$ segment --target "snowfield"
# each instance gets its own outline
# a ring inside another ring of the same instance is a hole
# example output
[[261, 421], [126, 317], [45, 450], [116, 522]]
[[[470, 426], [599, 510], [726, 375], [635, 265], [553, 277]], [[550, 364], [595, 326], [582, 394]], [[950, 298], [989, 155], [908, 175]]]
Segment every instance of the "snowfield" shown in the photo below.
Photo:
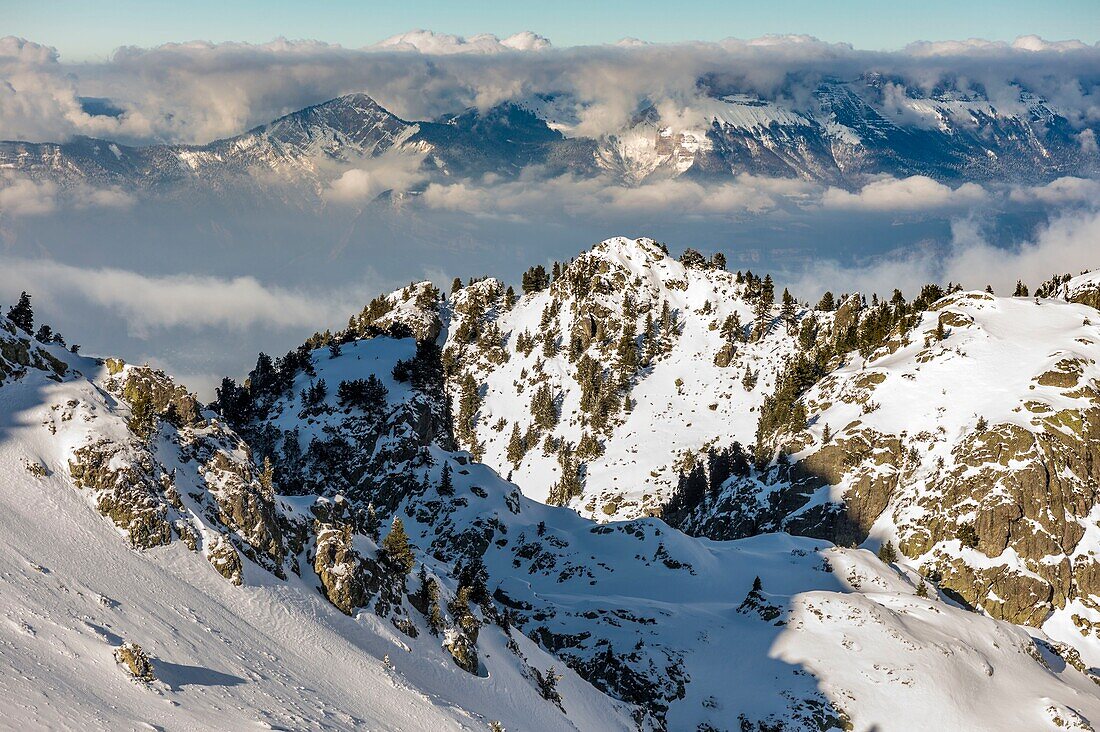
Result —
[[[569, 510], [532, 502], [491, 469], [431, 442], [426, 466], [394, 465], [431, 487], [396, 499], [417, 557], [451, 595], [456, 588], [449, 551], [490, 527], [483, 557], [494, 602], [508, 611], [510, 631], [484, 618], [477, 642], [478, 674], [457, 667], [415, 610], [408, 611], [420, 632], [413, 638], [367, 606], [344, 616], [320, 592], [307, 544], [285, 581], [244, 554], [241, 586], [222, 576], [209, 558], [177, 541], [140, 551], [95, 507], [90, 490], [75, 487], [69, 466], [75, 451], [96, 439], [128, 444], [134, 451], [115, 458], [121, 463], [138, 458], [126, 420], [133, 416], [111, 378], [140, 372], [31, 343], [69, 368], [24, 367], [0, 385], [0, 634], [3, 725], [15, 728], [308, 729], [489, 729], [492, 721], [509, 730], [710, 729], [929, 729], [1088, 729], [1100, 716], [1100, 686], [1060, 654], [1043, 633], [963, 610], [906, 566], [884, 564], [866, 550], [837, 548], [821, 540], [770, 534], [727, 543], [691, 538], [652, 518], [599, 525]], [[355, 417], [335, 407], [334, 386], [345, 378], [377, 375], [389, 389], [386, 408], [397, 420], [423, 396], [392, 378], [393, 364], [414, 352], [412, 341], [380, 337], [310, 354], [315, 377], [298, 382], [271, 418], [289, 427], [301, 406], [298, 387], [314, 379], [330, 383], [327, 406], [302, 427], [319, 435]], [[162, 423], [149, 449], [173, 474], [184, 498], [180, 515], [200, 528], [204, 548], [223, 537], [239, 539], [252, 527], [229, 528], [202, 511], [206, 492], [223, 499], [231, 487], [224, 475], [203, 478], [186, 458], [189, 440], [221, 431], [206, 412], [201, 426], [176, 429]], [[123, 642], [137, 642], [150, 657], [156, 681], [132, 680], [112, 655]], [[530, 670], [553, 668], [559, 672], [560, 707], [540, 694]], [[308, 495], [275, 497], [279, 514], [299, 517], [322, 498]], [[444, 465], [452, 471], [453, 495], [437, 493]], [[355, 537], [364, 557], [375, 550], [372, 539]], [[396, 429], [383, 447], [414, 438]], [[626, 699], [631, 688], [651, 698]], [[0, 334], [9, 345], [26, 336]]]

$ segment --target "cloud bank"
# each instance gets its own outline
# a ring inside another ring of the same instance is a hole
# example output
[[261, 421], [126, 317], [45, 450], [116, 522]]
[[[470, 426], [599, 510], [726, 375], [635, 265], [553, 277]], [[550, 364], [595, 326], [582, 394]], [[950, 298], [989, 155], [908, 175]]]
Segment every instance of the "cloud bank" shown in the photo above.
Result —
[[597, 220], [614, 220], [631, 217], [666, 217], [701, 219], [729, 219], [794, 210], [876, 215], [923, 214], [958, 216], [974, 210], [1020, 203], [1056, 208], [1100, 205], [1100, 181], [1066, 176], [1041, 186], [961, 184], [953, 187], [924, 176], [882, 177], [852, 191], [797, 179], [764, 177], [740, 173], [730, 181], [701, 183], [687, 178], [657, 180], [626, 188], [607, 178], [579, 178], [569, 175], [547, 178], [531, 175], [512, 181], [487, 180], [429, 184], [417, 202], [428, 209], [520, 221], [533, 221], [541, 217], [581, 217]]
[[336, 291], [310, 292], [263, 284], [252, 277], [225, 278], [187, 274], [158, 276], [113, 268], [82, 268], [50, 261], [0, 257], [0, 292], [15, 293], [26, 289], [56, 310], [67, 305], [95, 306], [106, 310], [121, 320], [131, 335], [142, 338], [157, 330], [170, 329], [197, 330], [212, 328], [240, 332], [256, 327], [277, 328], [319, 328], [328, 323], [339, 323], [377, 292], [366, 283], [354, 288]]
[[[465, 38], [416, 30], [368, 48], [353, 49], [316, 41], [277, 40], [264, 44], [189, 42], [147, 48], [123, 47], [104, 63], [68, 64], [50, 47], [15, 37], [0, 38], [0, 139], [55, 141], [82, 134], [138, 143], [165, 142], [201, 143], [232, 135], [285, 113], [350, 92], [366, 91], [387, 108], [408, 119], [427, 119], [471, 106], [484, 107], [541, 93], [565, 94], [577, 102], [578, 118], [571, 122], [576, 134], [597, 135], [624, 126], [643, 102], [688, 110], [708, 92], [730, 87], [768, 99], [804, 104], [822, 79], [855, 79], [866, 73], [881, 74], [885, 103], [893, 96], [897, 115], [920, 115], [904, 102], [909, 88], [927, 93], [946, 88], [985, 96], [1000, 111], [1023, 111], [1021, 88], [1040, 94], [1081, 130], [1100, 121], [1100, 47], [1026, 37], [1009, 44], [975, 40], [914, 44], [898, 52], [871, 52], [798, 35], [669, 45], [636, 43], [557, 49], [535, 33], [522, 33], [502, 40], [486, 35]], [[83, 99], [109, 99], [119, 113], [89, 113]]]
[[994, 241], [983, 233], [979, 220], [971, 218], [958, 219], [953, 223], [951, 240], [946, 247], [929, 246], [882, 256], [863, 266], [847, 266], [835, 261], [817, 261], [806, 271], [786, 273], [785, 278], [800, 297], [815, 298], [826, 290], [888, 294], [897, 286], [909, 297], [916, 295], [923, 284], [956, 282], [968, 289], [981, 289], [990, 284], [998, 294], [1011, 294], [1017, 279], [1021, 279], [1033, 290], [1053, 275], [1100, 269], [1100, 211], [1065, 213], [1042, 226], [1031, 237], [1007, 245]]
[[127, 209], [135, 203], [135, 197], [116, 187], [105, 187], [82, 183], [77, 183], [62, 190], [56, 183], [49, 181], [39, 181], [0, 171], [0, 219], [5, 216], [21, 217], [46, 215], [55, 212], [60, 206], [79, 210], [93, 208], [106, 208]]

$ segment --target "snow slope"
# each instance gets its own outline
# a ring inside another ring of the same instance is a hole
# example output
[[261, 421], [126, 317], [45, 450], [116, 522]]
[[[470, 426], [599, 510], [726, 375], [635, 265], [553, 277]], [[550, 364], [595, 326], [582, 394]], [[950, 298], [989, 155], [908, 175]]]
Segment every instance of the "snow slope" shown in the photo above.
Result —
[[[0, 389], [0, 617], [0, 690], [6, 722], [20, 728], [157, 726], [166, 729], [485, 729], [497, 719], [505, 729], [879, 729], [1087, 729], [1100, 715], [1097, 677], [1072, 649], [1030, 629], [966, 610], [907, 565], [886, 565], [866, 550], [839, 548], [819, 539], [770, 534], [725, 543], [692, 538], [655, 519], [598, 524], [571, 511], [530, 500], [494, 470], [449, 447], [442, 385], [394, 373], [400, 361], [427, 359], [411, 339], [381, 335], [308, 352], [308, 362], [255, 413], [245, 432], [262, 440], [246, 446], [210, 412], [189, 413], [186, 396], [152, 370], [75, 356], [56, 345], [39, 344], [5, 324]], [[411, 600], [417, 578], [395, 597], [368, 596], [345, 615], [330, 603], [332, 577], [377, 576], [379, 538], [355, 518], [344, 523], [337, 512], [402, 518], [418, 564], [439, 581], [450, 617], [467, 567], [483, 565], [486, 599], [477, 601], [476, 673], [458, 667], [447, 650], [456, 629], [435, 636]], [[123, 521], [102, 515], [114, 484], [78, 470], [83, 446], [113, 444], [109, 470], [138, 466], [157, 478]], [[270, 496], [260, 473], [261, 450], [284, 476], [288, 433], [305, 446], [306, 491]], [[340, 401], [339, 382], [375, 376], [387, 391], [376, 415]], [[112, 656], [123, 641], [138, 642], [152, 658], [156, 682], [131, 681]], [[147, 441], [134, 434], [146, 392], [174, 398]], [[325, 525], [343, 526], [354, 552], [326, 568], [320, 558]], [[133, 548], [158, 523], [137, 509], [155, 509], [177, 529], [162, 543]], [[649, 245], [614, 241], [606, 247], [629, 263]], [[225, 545], [240, 562], [239, 586], [217, 558]], [[689, 279], [683, 298], [693, 297], [697, 276], [665, 261], [669, 273]], [[997, 302], [975, 297], [954, 308], [981, 312]], [[330, 447], [346, 440], [352, 459], [332, 461]], [[268, 506], [276, 512], [278, 531], [257, 519]], [[1064, 309], [1066, 329], [1081, 306], [1043, 302]], [[196, 550], [187, 548], [186, 527], [193, 527]], [[552, 667], [563, 676], [546, 690]]]
[[[531, 399], [537, 384], [548, 383], [560, 397], [560, 421], [547, 435], [577, 445], [586, 431], [595, 433], [580, 405], [582, 390], [577, 381], [577, 364], [568, 351], [570, 337], [591, 322], [608, 333], [596, 336], [584, 351], [606, 366], [614, 365], [615, 329], [623, 320], [623, 297], [631, 298], [634, 312], [631, 325], [642, 343], [647, 314], [657, 321], [666, 302], [678, 324], [667, 351], [639, 370], [628, 390], [633, 408], [620, 414], [612, 430], [600, 436], [604, 454], [584, 462], [584, 491], [569, 504], [584, 515], [603, 520], [641, 516], [663, 504], [677, 479], [676, 464], [686, 452], [699, 452], [706, 444], [752, 443], [758, 418], [755, 412], [795, 345], [796, 337], [777, 321], [778, 307], [772, 309], [765, 337], [736, 345], [730, 364], [715, 366], [715, 358], [727, 343], [720, 326], [736, 312], [747, 333], [755, 321], [753, 312], [735, 275], [720, 268], [687, 266], [669, 257], [653, 240], [620, 238], [605, 240], [567, 265], [561, 278], [545, 290], [524, 296], [510, 309], [500, 305], [504, 285], [494, 280], [482, 281], [457, 293], [445, 307], [447, 348], [478, 381], [482, 400], [474, 428], [484, 448], [483, 460], [522, 487], [526, 495], [545, 502], [562, 471], [556, 455], [533, 445], [517, 466], [506, 457], [513, 424], [526, 432], [532, 424]], [[476, 345], [466, 346], [455, 335], [464, 320], [463, 305], [470, 296], [492, 301], [480, 319], [500, 330], [507, 362]], [[563, 344], [559, 353], [548, 357], [541, 344], [526, 354], [516, 347], [521, 332], [539, 338], [549, 331]], [[750, 390], [743, 383], [746, 369], [759, 376]], [[542, 315], [549, 307], [558, 311], [544, 326]], [[583, 290], [569, 283], [574, 275], [584, 282]]]
[[[75, 448], [94, 440], [130, 441], [127, 407], [110, 393], [108, 368], [98, 360], [75, 356], [56, 346], [36, 345], [70, 365], [61, 381], [32, 366], [0, 387], [0, 536], [0, 644], [4, 659], [0, 680], [4, 727], [23, 729], [153, 728], [162, 729], [486, 729], [489, 720], [501, 720], [506, 729], [630, 728], [618, 706], [569, 672], [560, 683], [570, 717], [543, 702], [516, 668], [502, 634], [491, 625], [480, 635], [486, 676], [476, 677], [456, 668], [431, 635], [410, 639], [368, 611], [348, 618], [323, 598], [312, 573], [280, 579], [244, 557], [244, 584], [238, 587], [221, 576], [201, 552], [189, 551], [180, 540], [142, 551], [131, 548], [124, 533], [96, 511], [87, 490], [75, 488], [68, 468]], [[114, 660], [113, 650], [124, 641], [138, 642], [151, 657], [157, 680], [148, 685], [132, 681]], [[548, 668], [554, 660], [524, 640], [525, 653]], [[170, 428], [161, 427], [158, 452], [171, 451]], [[48, 474], [35, 476], [26, 465], [44, 466]]]
[[[488, 592], [517, 628], [609, 695], [638, 704], [641, 724], [674, 729], [721, 729], [782, 723], [788, 729], [841, 729], [847, 720], [858, 729], [918, 729], [934, 720], [963, 729], [1003, 729], [1017, 723], [1029, 729], [1056, 729], [1068, 720], [1096, 718], [1100, 704], [1094, 680], [1057, 654], [1074, 655], [1040, 633], [967, 611], [945, 598], [911, 569], [885, 565], [867, 551], [835, 548], [825, 541], [772, 534], [728, 543], [688, 537], [653, 518], [598, 525], [569, 510], [531, 501], [491, 469], [433, 444], [428, 447], [431, 460], [411, 456], [349, 487], [340, 482], [344, 466], [321, 472], [353, 502], [371, 500], [383, 512], [394, 509], [433, 572], [452, 588], [447, 569], [475, 553], [486, 568]], [[301, 377], [269, 411], [269, 419], [286, 428], [305, 384], [371, 375], [388, 380], [385, 355], [409, 347], [383, 337], [343, 345], [335, 357], [323, 348], [312, 355], [313, 375]], [[353, 437], [356, 418], [329, 396], [309, 427], [313, 434]], [[379, 456], [394, 448], [365, 437], [355, 444]], [[386, 398], [417, 392], [386, 381], [394, 389]], [[415, 488], [393, 493], [390, 487], [402, 479]], [[443, 491], [443, 471], [450, 475], [451, 490]]]
[[[785, 458], [748, 479], [734, 478], [716, 494], [704, 497], [684, 526], [717, 537], [737, 536], [729, 527], [757, 526], [825, 537], [874, 548], [888, 541], [900, 550], [902, 563], [937, 578], [938, 583], [992, 616], [1047, 629], [1052, 636], [1077, 648], [1086, 667], [1100, 665], [1100, 606], [1097, 473], [1100, 417], [1100, 313], [1088, 304], [1056, 298], [999, 297], [983, 292], [957, 292], [937, 301], [905, 327], [894, 331], [865, 357], [853, 351], [799, 398], [807, 413], [807, 426], [777, 433], [774, 444]], [[1087, 295], [1093, 275], [1072, 280], [1069, 296]]]

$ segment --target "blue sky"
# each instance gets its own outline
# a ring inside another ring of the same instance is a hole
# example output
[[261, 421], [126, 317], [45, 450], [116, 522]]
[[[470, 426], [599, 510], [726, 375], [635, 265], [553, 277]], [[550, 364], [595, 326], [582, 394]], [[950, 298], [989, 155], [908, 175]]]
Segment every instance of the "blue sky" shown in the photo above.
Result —
[[170, 2], [155, 0], [0, 0], [0, 34], [13, 34], [58, 47], [65, 61], [100, 60], [120, 45], [148, 46], [170, 41], [195, 40], [263, 42], [278, 37], [319, 39], [353, 47], [368, 45], [398, 33], [418, 28], [462, 35], [489, 32], [503, 37], [527, 29], [549, 37], [556, 46], [605, 43], [629, 36], [657, 42], [755, 37], [769, 33], [805, 33], [830, 41], [846, 41], [862, 49], [897, 49], [914, 40], [940, 40], [976, 37], [1006, 41], [1025, 34], [1037, 34], [1049, 40], [1075, 38], [1094, 44], [1100, 37], [1100, 0], [1059, 0], [1050, 3], [1031, 0], [924, 0], [920, 2], [789, 0], [785, 2], [721, 0], [608, 2], [580, 0], [532, 3], [519, 0], [482, 0], [476, 3], [442, 0], [289, 2], [277, 0], [193, 0]]

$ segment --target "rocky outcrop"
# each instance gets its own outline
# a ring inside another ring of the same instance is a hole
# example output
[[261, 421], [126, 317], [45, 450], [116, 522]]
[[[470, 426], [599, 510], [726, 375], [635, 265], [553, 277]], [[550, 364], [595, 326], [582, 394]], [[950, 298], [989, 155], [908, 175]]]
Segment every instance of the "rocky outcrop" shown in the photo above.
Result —
[[131, 445], [101, 440], [75, 450], [69, 462], [69, 469], [74, 483], [78, 488], [91, 490], [96, 507], [100, 513], [109, 518], [125, 533], [135, 548], [145, 549], [170, 543], [172, 536], [172, 527], [169, 517], [171, 506], [169, 497], [174, 489], [170, 478], [150, 455]]
[[216, 535], [209, 543], [207, 554], [207, 559], [220, 574], [235, 585], [241, 585], [243, 581], [243, 567], [240, 556], [232, 544], [225, 536]]
[[150, 682], [156, 679], [152, 665], [143, 649], [137, 643], [127, 642], [115, 649], [114, 653], [116, 661], [123, 666], [134, 679], [144, 682]]
[[7, 378], [16, 378], [30, 368], [48, 373], [55, 380], [59, 380], [68, 370], [68, 364], [58, 358], [36, 341], [24, 335], [6, 318], [0, 317], [0, 386]]
[[357, 608], [365, 606], [369, 597], [367, 591], [368, 573], [363, 559], [354, 548], [351, 526], [346, 525], [318, 524], [316, 528], [316, 551], [314, 561], [314, 569], [321, 582], [323, 592], [328, 600], [345, 614], [351, 615]]
[[[1097, 367], [1095, 326], [1080, 308], [1019, 298], [999, 298], [987, 293], [957, 293], [933, 303], [913, 330], [889, 338], [895, 347], [874, 350], [865, 360], [854, 355], [805, 394], [809, 429], [772, 438], [785, 446], [783, 459], [760, 473], [734, 480], [683, 516], [671, 517], [687, 530], [717, 538], [733, 538], [763, 531], [784, 530], [853, 546], [867, 540], [874, 527], [890, 526], [900, 551], [956, 597], [996, 617], [1022, 624], [1041, 625], [1051, 613], [1076, 602], [1100, 612], [1098, 550], [1085, 540], [1100, 508], [1100, 371]], [[863, 328], [854, 296], [836, 313], [836, 328]], [[1086, 634], [1092, 634], [1097, 620], [1076, 615], [1072, 621]], [[1019, 321], [1046, 323], [1034, 331], [1015, 333]], [[980, 411], [983, 405], [1001, 415], [991, 422]]]
[[202, 423], [201, 406], [195, 396], [189, 393], [186, 388], [175, 384], [163, 371], [153, 369], [147, 366], [126, 366], [120, 359], [108, 359], [106, 363], [108, 370], [118, 381], [109, 380], [108, 388], [117, 393], [129, 403], [133, 404], [140, 399], [148, 400], [156, 414], [170, 415], [170, 421], [179, 426], [195, 426]]

